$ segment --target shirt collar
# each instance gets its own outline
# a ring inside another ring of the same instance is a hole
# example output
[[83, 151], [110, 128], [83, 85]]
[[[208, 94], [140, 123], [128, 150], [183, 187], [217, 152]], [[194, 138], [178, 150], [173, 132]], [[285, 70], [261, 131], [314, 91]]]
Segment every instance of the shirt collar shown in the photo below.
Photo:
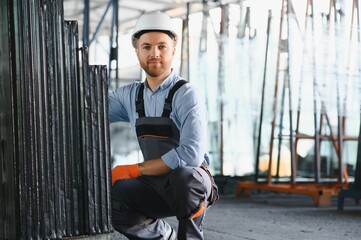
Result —
[[[174, 78], [175, 74], [173, 68], [171, 72], [169, 75], [158, 87], [154, 92], [155, 93], [159, 91], [162, 91], [166, 89], [171, 85], [174, 80]], [[147, 81], [145, 81], [145, 85], [148, 89], [149, 87]]]

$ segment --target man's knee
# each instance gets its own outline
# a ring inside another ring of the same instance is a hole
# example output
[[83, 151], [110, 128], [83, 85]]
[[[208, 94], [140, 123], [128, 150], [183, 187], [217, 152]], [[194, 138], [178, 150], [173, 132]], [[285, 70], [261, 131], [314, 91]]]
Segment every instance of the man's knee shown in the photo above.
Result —
[[112, 217], [114, 225], [133, 224], [137, 224], [137, 223], [142, 221], [143, 219], [139, 216], [136, 214], [134, 214], [134, 212], [132, 204], [135, 204], [132, 200], [132, 194], [130, 190], [129, 192], [130, 185], [126, 182], [128, 181], [118, 181], [113, 185], [112, 190]]
[[205, 197], [207, 193], [207, 189], [204, 183], [203, 177], [196, 168], [186, 167], [188, 168], [178, 168], [173, 171], [170, 175], [165, 187], [166, 194], [170, 205], [172, 209], [174, 209], [176, 216], [179, 218], [189, 217], [197, 209], [198, 209], [202, 201], [204, 201]]

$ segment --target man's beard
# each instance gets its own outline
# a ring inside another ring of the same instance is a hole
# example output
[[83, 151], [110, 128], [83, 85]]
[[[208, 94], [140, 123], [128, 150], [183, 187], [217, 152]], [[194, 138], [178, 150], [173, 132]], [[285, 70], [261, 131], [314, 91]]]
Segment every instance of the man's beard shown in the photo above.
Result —
[[143, 68], [144, 70], [149, 76], [154, 77], [158, 77], [162, 75], [165, 71], [166, 70], [162, 67], [163, 68], [159, 68], [153, 69], [147, 66]]

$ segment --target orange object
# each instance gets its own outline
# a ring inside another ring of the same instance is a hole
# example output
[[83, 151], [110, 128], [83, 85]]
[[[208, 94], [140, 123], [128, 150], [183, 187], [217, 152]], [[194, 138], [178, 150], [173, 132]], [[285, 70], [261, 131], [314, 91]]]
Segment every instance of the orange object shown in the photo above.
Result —
[[138, 177], [142, 175], [141, 172], [139, 168], [139, 164], [134, 164], [130, 165], [120, 165], [113, 168], [112, 173], [112, 187], [116, 181], [122, 179], [129, 179]]
[[192, 219], [196, 218], [203, 214], [205, 210], [205, 207], [204, 200], [201, 205], [201, 206], [198, 211], [191, 216], [191, 220]]

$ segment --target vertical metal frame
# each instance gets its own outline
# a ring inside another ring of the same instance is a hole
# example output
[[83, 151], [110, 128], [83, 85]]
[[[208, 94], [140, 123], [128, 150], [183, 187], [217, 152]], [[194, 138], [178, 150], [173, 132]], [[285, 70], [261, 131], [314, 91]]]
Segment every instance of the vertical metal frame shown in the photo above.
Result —
[[[111, 80], [114, 79], [116, 82], [116, 87], [120, 86], [119, 85], [119, 82], [118, 77], [119, 79], [118, 68], [118, 35], [119, 37], [118, 28], [119, 24], [118, 13], [118, 0], [111, 0], [113, 8], [112, 22], [110, 40], [110, 52], [108, 70], [109, 68], [109, 85], [111, 84]], [[114, 64], [114, 69], [113, 67]]]
[[[107, 70], [105, 66], [91, 66], [82, 64], [90, 73], [80, 76], [80, 69], [78, 40], [78, 27], [76, 22], [65, 22], [63, 16], [63, 2], [54, 0], [32, 0], [28, 1], [14, 0], [1, 3], [1, 20], [0, 45], [4, 51], [0, 51], [0, 100], [0, 117], [0, 134], [0, 171], [2, 183], [0, 189], [0, 239], [57, 239], [91, 234], [108, 233], [112, 231], [110, 205], [110, 164], [109, 131], [107, 115]], [[84, 98], [84, 85], [81, 80], [92, 81], [87, 90], [92, 93], [90, 101]], [[84, 125], [91, 126], [91, 140], [98, 139], [87, 145], [89, 138], [84, 138]], [[90, 158], [84, 155], [84, 147], [89, 147], [92, 154]], [[82, 111], [89, 111], [91, 119], [87, 122]], [[93, 171], [87, 171], [91, 166]]]
[[[272, 14], [270, 10], [268, 13], [267, 29], [266, 36], [267, 36], [266, 43], [265, 51], [264, 66], [262, 84], [261, 102], [260, 117], [258, 129], [257, 147], [256, 151], [255, 168], [255, 181], [258, 181], [259, 173], [259, 161], [261, 148], [262, 130], [263, 123], [264, 103], [265, 98], [266, 78], [268, 60], [269, 42], [270, 33], [270, 29], [272, 16]], [[270, 161], [269, 166], [271, 166], [271, 155], [270, 157]], [[271, 171], [269, 167], [269, 175]]]
[[83, 22], [83, 44], [87, 46], [89, 46], [89, 27], [90, 7], [90, 0], [84, 0], [84, 9], [83, 13], [84, 17]]

